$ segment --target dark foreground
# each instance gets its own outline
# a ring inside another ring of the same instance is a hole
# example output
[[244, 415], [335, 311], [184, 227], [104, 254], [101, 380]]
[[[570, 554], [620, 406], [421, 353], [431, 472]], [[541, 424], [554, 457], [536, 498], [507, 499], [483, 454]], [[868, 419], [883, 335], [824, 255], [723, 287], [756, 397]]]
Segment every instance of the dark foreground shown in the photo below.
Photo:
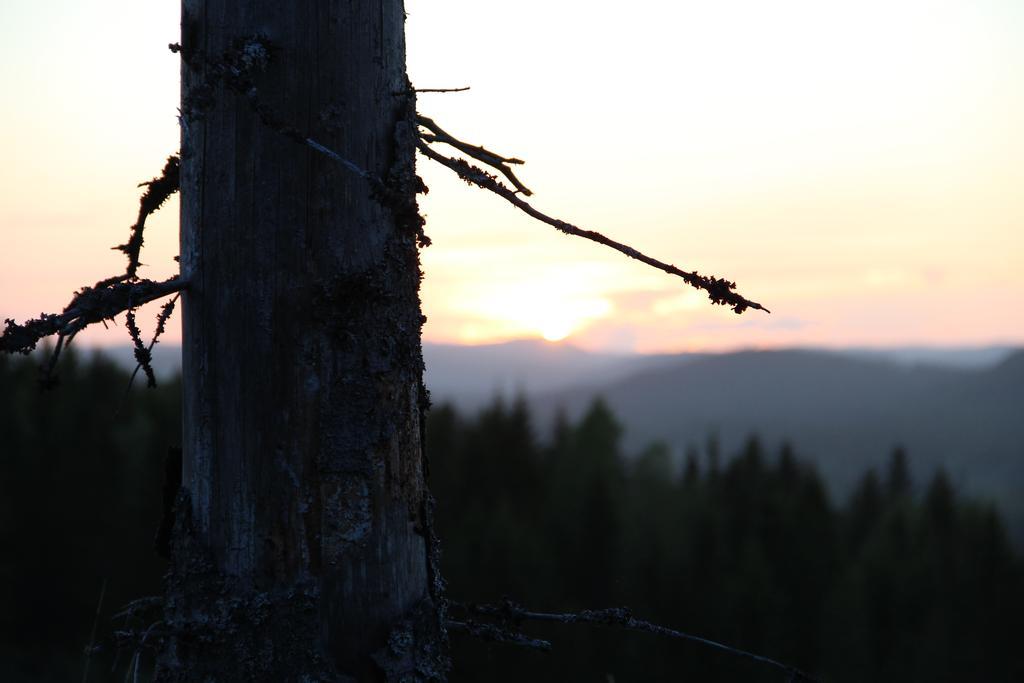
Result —
[[[627, 458], [619, 448], [620, 428], [609, 411], [597, 403], [576, 423], [561, 422], [550, 443], [537, 443], [525, 405], [496, 405], [470, 419], [441, 406], [430, 414], [429, 451], [450, 598], [467, 602], [497, 602], [506, 596], [536, 610], [553, 611], [626, 605], [639, 617], [767, 655], [834, 681], [1024, 681], [1024, 650], [1016, 643], [1024, 629], [1024, 566], [1010, 545], [998, 512], [987, 504], [961, 499], [942, 473], [929, 482], [911, 482], [902, 454], [893, 454], [886, 472], [866, 472], [850, 501], [831, 501], [818, 474], [790, 452], [767, 453], [753, 440], [739, 453], [717, 453], [714, 444], [678, 463], [658, 445]], [[0, 655], [5, 681], [81, 680], [87, 664], [89, 681], [123, 680], [135, 653], [112, 648], [113, 631], [134, 624], [113, 616], [132, 598], [159, 593], [163, 565], [152, 549], [160, 517], [163, 458], [168, 446], [180, 443], [179, 387], [173, 383], [123, 399], [128, 376], [109, 363], [69, 359], [56, 392], [40, 393], [31, 360], [0, 358]], [[594, 627], [526, 624], [522, 629], [555, 645], [550, 655], [453, 635], [454, 681], [639, 681], [662, 680], [779, 681], [780, 672], [697, 645]], [[100, 591], [105, 586], [94, 642], [91, 637]], [[102, 648], [87, 660], [82, 653], [91, 641]], [[144, 652], [140, 654], [143, 674], [152, 667]]]

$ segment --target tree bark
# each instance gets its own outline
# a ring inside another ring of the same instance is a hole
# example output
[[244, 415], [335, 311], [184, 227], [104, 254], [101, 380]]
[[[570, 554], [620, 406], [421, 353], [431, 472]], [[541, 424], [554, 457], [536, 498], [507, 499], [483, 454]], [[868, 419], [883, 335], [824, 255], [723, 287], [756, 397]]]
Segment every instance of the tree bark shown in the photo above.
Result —
[[[421, 433], [426, 397], [421, 375], [418, 239], [423, 235], [414, 197], [420, 186], [414, 170], [414, 100], [406, 91], [403, 1], [343, 2], [339, 0], [184, 0], [182, 7], [181, 271], [189, 287], [183, 297], [184, 436], [182, 489], [176, 504], [172, 566], [168, 579], [157, 679], [164, 681], [443, 680], [445, 649]], [[240, 39], [256, 35], [268, 42], [272, 58], [248, 95], [221, 87], [210, 100], [211, 65]], [[253, 109], [254, 97], [281, 122], [329, 147], [383, 181], [387, 192], [371, 191], [371, 183], [268, 125]], [[206, 99], [203, 112], [191, 117], [197, 93]]]

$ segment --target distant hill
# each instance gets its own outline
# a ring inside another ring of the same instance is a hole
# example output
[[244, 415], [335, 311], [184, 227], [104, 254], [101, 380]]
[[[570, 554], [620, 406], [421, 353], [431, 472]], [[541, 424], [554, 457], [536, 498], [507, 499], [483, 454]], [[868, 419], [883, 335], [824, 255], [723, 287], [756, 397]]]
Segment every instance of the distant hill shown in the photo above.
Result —
[[[677, 354], [616, 354], [586, 351], [567, 343], [554, 343], [538, 340], [522, 340], [502, 343], [471, 346], [424, 343], [427, 385], [436, 400], [453, 402], [462, 407], [477, 408], [498, 394], [510, 396], [520, 393], [533, 397], [566, 389], [599, 390], [616, 381], [646, 371], [677, 368], [697, 360], [735, 356], [740, 354], [683, 353]], [[917, 366], [940, 368], [981, 370], [993, 367], [1015, 351], [1012, 347], [995, 346], [978, 348], [900, 347], [885, 349], [854, 348], [832, 352], [819, 352], [829, 357], [862, 360], [885, 367], [911, 368]]]
[[[425, 344], [426, 380], [436, 403], [453, 402], [464, 410], [475, 410], [498, 395], [526, 394], [542, 430], [559, 408], [576, 417], [600, 394], [625, 426], [625, 445], [634, 452], [656, 439], [668, 443], [679, 456], [688, 446], [702, 449], [715, 436], [724, 455], [733, 454], [747, 437], [756, 434], [770, 448], [788, 440], [800, 456], [816, 462], [836, 494], [845, 494], [869, 465], [882, 466], [895, 446], [905, 447], [920, 486], [939, 464], [946, 468], [961, 491], [998, 500], [1013, 524], [1017, 539], [1024, 538], [1024, 351], [1001, 347], [970, 349], [915, 348], [835, 351], [800, 350], [652, 356], [587, 352], [566, 344], [524, 341], [478, 346]], [[154, 349], [157, 374], [175, 373], [180, 366], [180, 348], [162, 343]], [[117, 347], [104, 351], [127, 367], [135, 366], [130, 347]]]
[[600, 387], [553, 392], [532, 401], [538, 415], [551, 415], [560, 407], [575, 417], [599, 394], [624, 424], [627, 448], [637, 449], [655, 440], [666, 442], [679, 453], [690, 446], [702, 448], [713, 435], [726, 455], [736, 451], [749, 436], [756, 435], [771, 448], [789, 441], [799, 455], [816, 463], [835, 492], [844, 495], [869, 466], [882, 466], [895, 446], [904, 446], [920, 485], [941, 464], [963, 492], [997, 500], [1012, 520], [1019, 539], [1024, 530], [1024, 351], [1017, 351], [997, 365], [983, 369], [915, 364], [909, 365], [836, 353], [815, 351], [773, 351], [714, 355], [631, 375]]
[[[602, 387], [611, 382], [642, 371], [674, 366], [718, 354], [687, 353], [654, 355], [586, 351], [565, 342], [553, 343], [540, 340], [520, 340], [486, 345], [424, 344], [427, 384], [436, 400], [452, 402], [466, 408], [478, 408], [498, 394], [511, 395], [522, 393], [531, 396], [577, 387]], [[994, 366], [1015, 351], [1012, 347], [994, 346], [973, 348], [902, 347], [887, 349], [852, 349], [834, 352], [840, 356], [905, 366], [923, 365], [967, 369], [984, 369]], [[168, 376], [181, 370], [181, 350], [179, 345], [162, 343], [154, 348], [154, 368], [159, 376]], [[103, 353], [128, 369], [134, 368], [134, 355], [131, 345], [104, 347]]]
[[499, 395], [508, 396], [519, 394], [534, 396], [573, 387], [601, 387], [635, 373], [669, 364], [680, 364], [701, 356], [697, 354], [684, 354], [669, 356], [649, 356], [634, 354], [614, 354], [589, 352], [568, 344], [531, 340], [524, 340], [495, 344], [471, 346], [440, 344], [424, 344], [425, 382], [436, 402], [451, 402], [465, 409], [475, 409]]

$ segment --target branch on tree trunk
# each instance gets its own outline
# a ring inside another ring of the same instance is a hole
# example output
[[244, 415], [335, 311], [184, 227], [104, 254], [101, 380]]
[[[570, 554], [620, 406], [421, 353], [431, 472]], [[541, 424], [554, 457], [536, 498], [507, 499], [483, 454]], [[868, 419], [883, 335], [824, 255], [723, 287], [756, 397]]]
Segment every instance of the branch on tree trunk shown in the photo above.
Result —
[[[495, 176], [461, 159], [445, 156], [433, 150], [427, 143], [439, 138], [435, 135], [422, 136], [417, 146], [425, 156], [447, 167], [468, 183], [493, 192], [532, 217], [553, 227], [566, 234], [587, 239], [609, 247], [643, 263], [681, 278], [692, 287], [705, 291], [713, 304], [728, 305], [738, 315], [749, 308], [771, 312], [762, 305], [746, 298], [735, 291], [735, 283], [725, 279], [700, 274], [696, 271], [685, 271], [644, 254], [629, 246], [613, 240], [596, 231], [583, 229], [569, 223], [542, 213], [520, 197], [518, 193], [502, 184]], [[479, 160], [480, 156], [469, 154]]]
[[[150, 386], [156, 387], [155, 375], [150, 362], [151, 354], [142, 340], [141, 335], [141, 330], [139, 329], [135, 319], [135, 308], [131, 308], [126, 312], [125, 324], [133, 344], [134, 356], [137, 362], [136, 372], [139, 367], [144, 367]], [[129, 390], [136, 373], [134, 372], [128, 383]]]
[[126, 394], [129, 392], [140, 369], [144, 371], [147, 377], [147, 386], [154, 389], [157, 385], [155, 375], [151, 364], [152, 360], [152, 350], [165, 330], [166, 324], [172, 313], [180, 294], [179, 292], [162, 306], [157, 318], [157, 322], [154, 334], [148, 346], [143, 345], [140, 332], [134, 322], [134, 310], [128, 311], [129, 321], [127, 325], [134, 344], [134, 353], [137, 363], [126, 388]]
[[421, 126], [430, 130], [431, 134], [421, 133], [420, 138], [426, 142], [441, 142], [455, 148], [473, 158], [498, 170], [513, 184], [517, 191], [527, 196], [532, 196], [532, 191], [522, 184], [508, 165], [523, 165], [523, 161], [517, 158], [507, 158], [492, 152], [483, 147], [466, 143], [452, 136], [442, 129], [431, 119], [421, 115], [417, 115], [417, 123]]
[[123, 252], [128, 256], [129, 262], [126, 272], [127, 279], [134, 278], [140, 263], [140, 253], [143, 243], [143, 234], [147, 218], [159, 209], [167, 199], [179, 190], [180, 184], [180, 158], [176, 155], [169, 156], [160, 176], [146, 182], [140, 183], [139, 187], [146, 186], [146, 190], [141, 197], [138, 217], [136, 223], [132, 226], [128, 242], [113, 248]]
[[41, 314], [39, 318], [33, 319], [20, 324], [11, 319], [5, 319], [5, 328], [0, 336], [0, 352], [29, 354], [41, 339], [54, 334], [58, 335], [58, 349], [65, 338], [70, 338], [90, 324], [112, 318], [123, 312], [180, 291], [186, 286], [180, 275], [160, 282], [145, 279], [128, 282], [118, 278], [113, 281], [102, 281], [91, 287], [87, 287], [77, 292], [61, 314]]
[[460, 621], [450, 620], [446, 622], [446, 627], [451, 630], [464, 632], [479, 639], [494, 642], [513, 644], [540, 650], [547, 652], [551, 650], [551, 643], [545, 640], [531, 638], [521, 633], [514, 631], [489, 623], [476, 622], [472, 620]]
[[525, 621], [552, 622], [567, 624], [586, 624], [598, 626], [615, 626], [629, 630], [638, 631], [694, 642], [780, 669], [787, 673], [791, 682], [804, 681], [811, 683], [818, 683], [820, 679], [773, 659], [708, 639], [634, 618], [629, 608], [613, 608], [564, 613], [549, 613], [530, 611], [509, 600], [500, 605], [481, 605], [450, 602], [449, 607], [454, 610], [496, 621], [495, 627], [500, 631], [518, 632], [519, 625]]
[[167, 305], [158, 318], [157, 330], [148, 350], [141, 342], [141, 333], [134, 321], [134, 309], [138, 306], [178, 291], [183, 287], [180, 278], [172, 278], [163, 282], [156, 282], [137, 278], [146, 219], [162, 206], [180, 188], [180, 158], [176, 155], [170, 155], [160, 175], [139, 185], [147, 187], [140, 199], [138, 218], [131, 228], [128, 242], [113, 248], [125, 253], [129, 260], [125, 273], [102, 280], [77, 292], [62, 314], [43, 314], [20, 325], [11, 319], [5, 319], [5, 328], [0, 335], [0, 352], [29, 354], [41, 338], [56, 334], [57, 338], [52, 354], [42, 369], [41, 383], [47, 387], [55, 385], [54, 371], [63, 348], [71, 342], [75, 335], [89, 324], [111, 318], [128, 309], [128, 328], [134, 344], [139, 365], [146, 371], [150, 386], [155, 386], [155, 377], [149, 362], [150, 352], [158, 336], [162, 333], [174, 303]]
[[398, 91], [392, 94], [398, 96], [421, 93], [453, 93], [464, 92], [470, 90], [471, 86], [463, 86], [465, 87], [447, 88], [415, 88], [411, 87], [405, 90]]

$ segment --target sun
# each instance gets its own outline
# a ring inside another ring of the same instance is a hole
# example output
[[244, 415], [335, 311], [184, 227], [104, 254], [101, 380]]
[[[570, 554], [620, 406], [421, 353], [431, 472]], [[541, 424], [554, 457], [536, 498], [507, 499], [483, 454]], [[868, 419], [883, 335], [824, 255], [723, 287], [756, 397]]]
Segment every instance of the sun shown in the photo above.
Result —
[[581, 278], [572, 279], [563, 273], [556, 273], [548, 277], [535, 276], [528, 279], [501, 282], [478, 288], [463, 299], [460, 313], [462, 317], [458, 339], [463, 343], [488, 343], [512, 339], [541, 338], [549, 342], [559, 342], [571, 337], [611, 314], [614, 308], [612, 302], [601, 293], [590, 291], [589, 284]]
[[547, 342], [558, 342], [564, 340], [594, 320], [604, 316], [611, 310], [610, 302], [600, 298], [549, 298], [543, 304], [537, 303], [522, 313], [521, 322], [526, 329], [540, 335]]
[[558, 342], [563, 340], [570, 336], [574, 330], [572, 322], [568, 319], [554, 319], [541, 323], [540, 332], [543, 339], [549, 342]]

